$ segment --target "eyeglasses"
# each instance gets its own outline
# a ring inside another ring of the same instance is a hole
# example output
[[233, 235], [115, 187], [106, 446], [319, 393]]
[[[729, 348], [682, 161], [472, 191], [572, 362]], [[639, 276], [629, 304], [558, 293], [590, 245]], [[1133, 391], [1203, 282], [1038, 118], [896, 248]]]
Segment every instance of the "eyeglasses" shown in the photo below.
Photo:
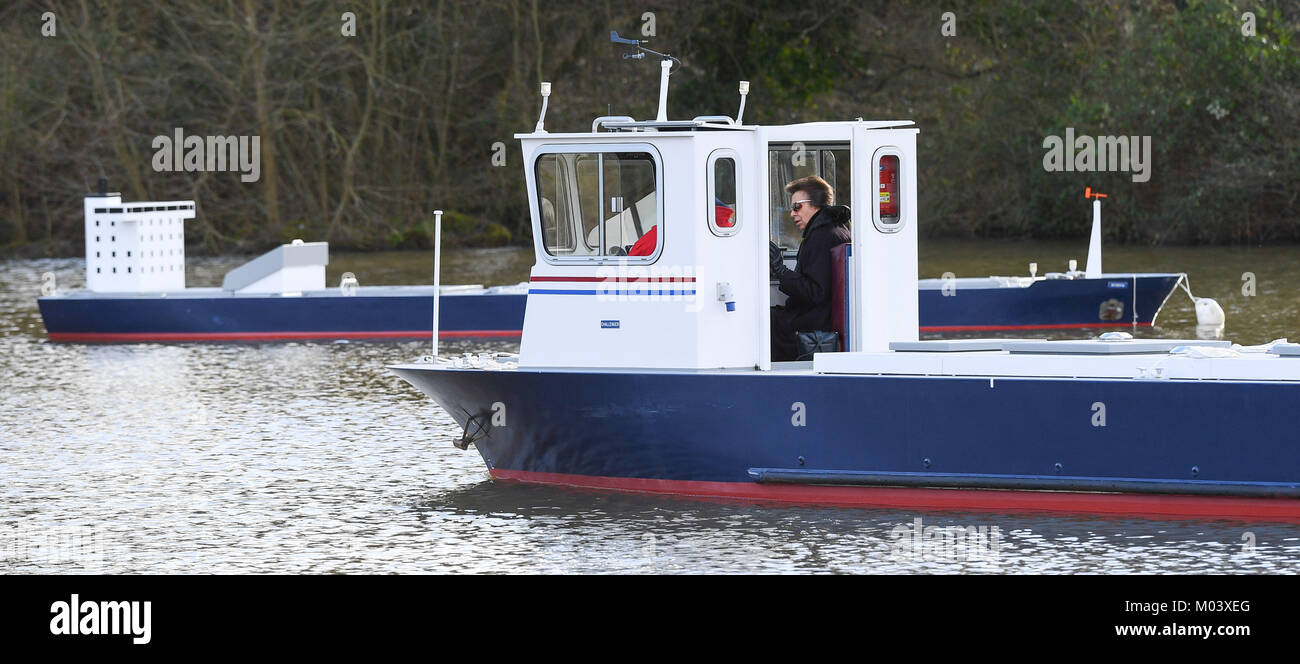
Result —
[[796, 212], [800, 210], [804, 203], [810, 203], [812, 199], [804, 199], [799, 201], [794, 201], [792, 204], [792, 210]]

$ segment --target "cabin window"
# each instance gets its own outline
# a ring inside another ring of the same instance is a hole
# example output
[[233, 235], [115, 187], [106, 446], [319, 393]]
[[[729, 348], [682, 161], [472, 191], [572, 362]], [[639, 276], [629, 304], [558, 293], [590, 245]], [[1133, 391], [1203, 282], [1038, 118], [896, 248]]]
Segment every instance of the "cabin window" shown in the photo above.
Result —
[[572, 230], [569, 225], [558, 221], [572, 217], [571, 207], [575, 205], [564, 169], [566, 164], [558, 155], [544, 155], [538, 161], [536, 167], [536, 180], [539, 198], [539, 211], [541, 215], [542, 240], [545, 250], [552, 255], [568, 255], [573, 253], [575, 249]]
[[874, 159], [873, 180], [873, 188], [876, 192], [876, 199], [873, 206], [873, 222], [877, 229], [883, 232], [894, 232], [902, 228], [903, 220], [902, 184], [903, 178], [901, 156], [894, 148], [883, 148], [877, 152]]
[[660, 222], [661, 208], [658, 165], [652, 153], [642, 151], [608, 152], [584, 151], [580, 149], [559, 149], [540, 155], [534, 163], [542, 243], [547, 255], [555, 258], [605, 262], [611, 259], [651, 262], [657, 257], [663, 240], [657, 230]]
[[708, 180], [706, 216], [710, 229], [715, 235], [724, 236], [734, 235], [739, 231], [740, 225], [738, 186], [738, 157], [732, 150], [717, 150], [710, 156], [707, 170]]
[[793, 180], [811, 175], [818, 175], [828, 182], [834, 193], [834, 203], [852, 207], [851, 186], [851, 153], [848, 145], [839, 143], [797, 143], [769, 144], [769, 238], [773, 243], [790, 250], [796, 249], [802, 242], [802, 233], [792, 221], [789, 208], [790, 198], [784, 189], [785, 185]]

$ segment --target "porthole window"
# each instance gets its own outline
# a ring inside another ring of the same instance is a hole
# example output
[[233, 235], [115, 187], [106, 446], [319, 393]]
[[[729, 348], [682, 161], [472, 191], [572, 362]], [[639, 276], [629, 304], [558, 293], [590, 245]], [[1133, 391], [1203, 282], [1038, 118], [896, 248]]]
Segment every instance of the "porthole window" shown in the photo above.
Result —
[[883, 232], [891, 233], [899, 230], [903, 227], [906, 212], [902, 198], [904, 177], [903, 165], [900, 152], [893, 148], [883, 148], [876, 152], [874, 160], [873, 179], [873, 187], [876, 191], [876, 200], [873, 207], [873, 222], [877, 229]]
[[710, 229], [715, 235], [730, 236], [739, 232], [741, 219], [739, 207], [739, 182], [738, 157], [733, 150], [717, 150], [710, 155], [706, 170], [708, 178], [706, 216]]

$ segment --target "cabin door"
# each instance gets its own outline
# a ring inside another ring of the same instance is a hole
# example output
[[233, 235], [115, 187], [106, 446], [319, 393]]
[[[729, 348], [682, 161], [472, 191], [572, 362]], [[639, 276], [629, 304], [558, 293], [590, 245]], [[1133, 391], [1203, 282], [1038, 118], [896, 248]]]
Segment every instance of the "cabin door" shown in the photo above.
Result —
[[[853, 206], [852, 174], [853, 162], [849, 143], [838, 142], [790, 141], [769, 143], [767, 152], [768, 166], [767, 200], [768, 240], [782, 248], [787, 268], [796, 269], [797, 256], [803, 237], [791, 214], [791, 196], [784, 188], [794, 180], [813, 175], [823, 178], [830, 186], [833, 197], [832, 204]], [[780, 289], [776, 281], [768, 277], [770, 305], [784, 305], [788, 298]]]
[[[794, 180], [811, 175], [817, 175], [829, 183], [834, 193], [835, 203], [852, 207], [852, 161], [848, 144], [791, 142], [793, 143], [771, 143], [768, 148], [769, 196], [768, 206], [769, 226], [769, 239], [784, 249], [790, 261], [794, 259], [802, 238], [790, 215], [790, 196], [785, 191], [785, 185]], [[773, 304], [781, 303], [774, 299]]]

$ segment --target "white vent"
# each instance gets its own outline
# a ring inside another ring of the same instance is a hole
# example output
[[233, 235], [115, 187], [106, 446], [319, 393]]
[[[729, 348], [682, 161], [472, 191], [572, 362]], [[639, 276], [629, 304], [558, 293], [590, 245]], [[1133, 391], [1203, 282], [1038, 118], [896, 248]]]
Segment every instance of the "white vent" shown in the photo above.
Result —
[[84, 203], [86, 242], [87, 289], [96, 292], [146, 292], [179, 291], [185, 289], [184, 221], [195, 216], [194, 201], [139, 202], [123, 203], [120, 194], [86, 196]]

